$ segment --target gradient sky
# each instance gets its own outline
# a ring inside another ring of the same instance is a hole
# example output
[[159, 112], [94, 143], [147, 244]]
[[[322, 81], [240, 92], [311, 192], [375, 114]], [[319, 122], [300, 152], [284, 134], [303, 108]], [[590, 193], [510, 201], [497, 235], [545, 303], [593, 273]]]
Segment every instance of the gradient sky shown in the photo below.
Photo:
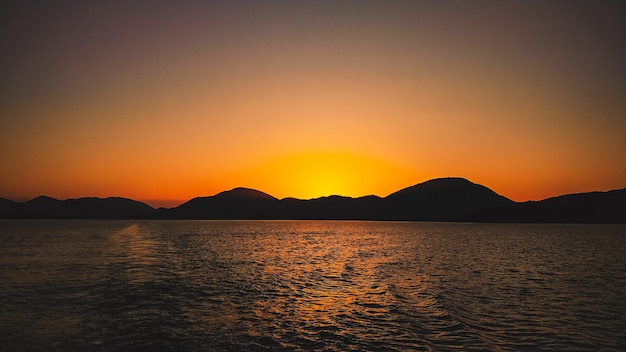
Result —
[[331, 194], [384, 196], [399, 189], [436, 177], [462, 176], [515, 200], [540, 199], [561, 194], [626, 187], [626, 9], [621, 1], [112, 1], [3, 1], [0, 10], [0, 197], [23, 201], [44, 194], [62, 199], [89, 196], [120, 196], [149, 201], [153, 205], [173, 205], [165, 200], [185, 200], [241, 186], [259, 189], [278, 197], [312, 198]]

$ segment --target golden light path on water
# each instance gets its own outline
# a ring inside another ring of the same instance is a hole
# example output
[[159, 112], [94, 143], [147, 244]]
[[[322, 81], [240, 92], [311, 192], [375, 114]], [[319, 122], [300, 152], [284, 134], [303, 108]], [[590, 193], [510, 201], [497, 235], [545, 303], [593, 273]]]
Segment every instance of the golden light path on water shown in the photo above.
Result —
[[9, 350], [98, 351], [156, 350], [160, 351], [357, 350], [457, 350], [461, 351], [576, 350], [623, 351], [626, 327], [626, 282], [624, 248], [624, 225], [547, 225], [326, 221], [1, 221], [0, 265], [0, 301], [4, 303], [0, 321], [0, 343]]

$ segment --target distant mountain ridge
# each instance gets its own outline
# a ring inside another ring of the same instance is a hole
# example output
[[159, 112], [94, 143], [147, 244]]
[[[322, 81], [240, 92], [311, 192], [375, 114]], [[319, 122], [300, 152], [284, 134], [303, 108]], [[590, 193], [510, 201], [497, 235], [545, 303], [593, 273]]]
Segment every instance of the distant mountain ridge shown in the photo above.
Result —
[[85, 198], [62, 200], [41, 196], [22, 203], [0, 198], [0, 218], [117, 219], [310, 219], [365, 220], [434, 221], [576, 223], [626, 223], [626, 188], [620, 190], [563, 195], [539, 201], [515, 202], [482, 185], [476, 184], [466, 179], [449, 177], [430, 180], [402, 189], [383, 198], [376, 196], [366, 196], [357, 198], [345, 197], [336, 195], [306, 200], [291, 198], [278, 199], [264, 192], [247, 188], [237, 188], [211, 196], [194, 198], [176, 207], [155, 209], [144, 203], [125, 198]]
[[279, 202], [279, 200], [265, 193], [252, 189], [239, 187], [229, 191], [225, 191], [213, 196], [193, 198], [177, 207], [169, 209], [158, 209], [155, 216], [159, 218], [178, 219], [262, 219], [271, 218], [271, 207]]
[[388, 219], [395, 220], [406, 220], [455, 221], [470, 220], [471, 214], [481, 209], [514, 205], [512, 200], [498, 194], [485, 186], [473, 183], [463, 178], [441, 178], [424, 182], [398, 191], [385, 198], [387, 205], [386, 214]]
[[515, 203], [509, 206], [492, 209], [482, 209], [473, 215], [473, 220], [479, 222], [520, 222], [543, 223], [626, 223], [626, 188], [604, 192], [593, 192], [563, 195], [538, 201]]
[[103, 198], [89, 197], [74, 199], [60, 200], [45, 196], [40, 196], [23, 203], [19, 203], [8, 201], [13, 203], [11, 204], [4, 199], [0, 199], [0, 218], [30, 218], [53, 219], [124, 219], [147, 218], [153, 214], [155, 209], [144, 203], [126, 198], [114, 197]]

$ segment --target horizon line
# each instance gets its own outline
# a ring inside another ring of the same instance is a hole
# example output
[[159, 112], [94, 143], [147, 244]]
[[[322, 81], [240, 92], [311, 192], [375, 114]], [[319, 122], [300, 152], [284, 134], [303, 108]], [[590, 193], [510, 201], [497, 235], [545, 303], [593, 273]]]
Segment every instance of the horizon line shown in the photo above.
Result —
[[[25, 203], [41, 197], [51, 198], [55, 200], [64, 201], [92, 198], [103, 199], [116, 198], [123, 199], [127, 199], [143, 203], [155, 209], [163, 208], [168, 209], [174, 208], [179, 206], [194, 199], [201, 198], [208, 198], [216, 196], [223, 193], [231, 192], [238, 189], [242, 189], [260, 192], [280, 201], [287, 199], [294, 199], [303, 201], [307, 201], [333, 197], [338, 197], [356, 199], [367, 197], [376, 197], [382, 199], [402, 190], [428, 182], [436, 180], [453, 179], [464, 180], [473, 184], [485, 187], [497, 194], [510, 200], [515, 203], [536, 202], [569, 195], [592, 193], [602, 193], [626, 189], [626, 187], [603, 190], [582, 191], [578, 192], [559, 194], [540, 199], [530, 199], [521, 201], [517, 201], [497, 192], [485, 185], [474, 182], [464, 177], [454, 176], [448, 176], [429, 179], [404, 187], [392, 192], [385, 196], [381, 196], [374, 194], [367, 194], [359, 196], [346, 196], [338, 194], [333, 194], [310, 198], [299, 198], [291, 196], [278, 198], [264, 191], [254, 188], [242, 186], [238, 186], [209, 195], [205, 195], [195, 196], [187, 199], [147, 198], [136, 198], [118, 195], [100, 196], [92, 196], [88, 195], [78, 197], [58, 198], [44, 194], [39, 195], [28, 199], [20, 200], [16, 200], [0, 196], [1, 199], [5, 199], [17, 203]], [[169, 207], [150, 205], [157, 202], [161, 204], [165, 203], [176, 204]]]

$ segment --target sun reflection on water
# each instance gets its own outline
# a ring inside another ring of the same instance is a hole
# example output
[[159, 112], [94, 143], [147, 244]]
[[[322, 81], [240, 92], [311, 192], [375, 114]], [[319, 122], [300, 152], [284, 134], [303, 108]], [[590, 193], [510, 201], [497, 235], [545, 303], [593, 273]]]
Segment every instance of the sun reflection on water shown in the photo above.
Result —
[[240, 232], [246, 235], [228, 243], [216, 242], [214, 237], [206, 236], [205, 248], [210, 248], [219, 253], [217, 267], [221, 266], [226, 269], [223, 285], [237, 277], [236, 291], [229, 296], [220, 296], [224, 300], [219, 312], [213, 318], [212, 327], [235, 319], [228, 302], [237, 301], [240, 296], [255, 297], [241, 313], [249, 312], [255, 317], [254, 323], [243, 321], [250, 336], [272, 336], [284, 343], [291, 338], [307, 340], [318, 340], [320, 333], [357, 340], [383, 336], [387, 334], [400, 332], [388, 329], [394, 319], [403, 314], [402, 309], [415, 310], [419, 305], [420, 291], [425, 289], [421, 279], [422, 274], [398, 271], [394, 266], [403, 265], [409, 258], [402, 258], [401, 243], [394, 243], [383, 233], [362, 231], [362, 224], [346, 222], [282, 222], [270, 233], [257, 233], [255, 229], [246, 229], [243, 223]]
[[43, 221], [5, 223], [0, 260], [0, 300], [2, 307], [0, 330], [6, 332], [0, 339], [6, 350], [239, 350], [327, 350], [462, 350], [466, 351], [503, 350], [623, 350], [625, 266], [623, 227], [530, 225], [394, 223], [327, 221]]

